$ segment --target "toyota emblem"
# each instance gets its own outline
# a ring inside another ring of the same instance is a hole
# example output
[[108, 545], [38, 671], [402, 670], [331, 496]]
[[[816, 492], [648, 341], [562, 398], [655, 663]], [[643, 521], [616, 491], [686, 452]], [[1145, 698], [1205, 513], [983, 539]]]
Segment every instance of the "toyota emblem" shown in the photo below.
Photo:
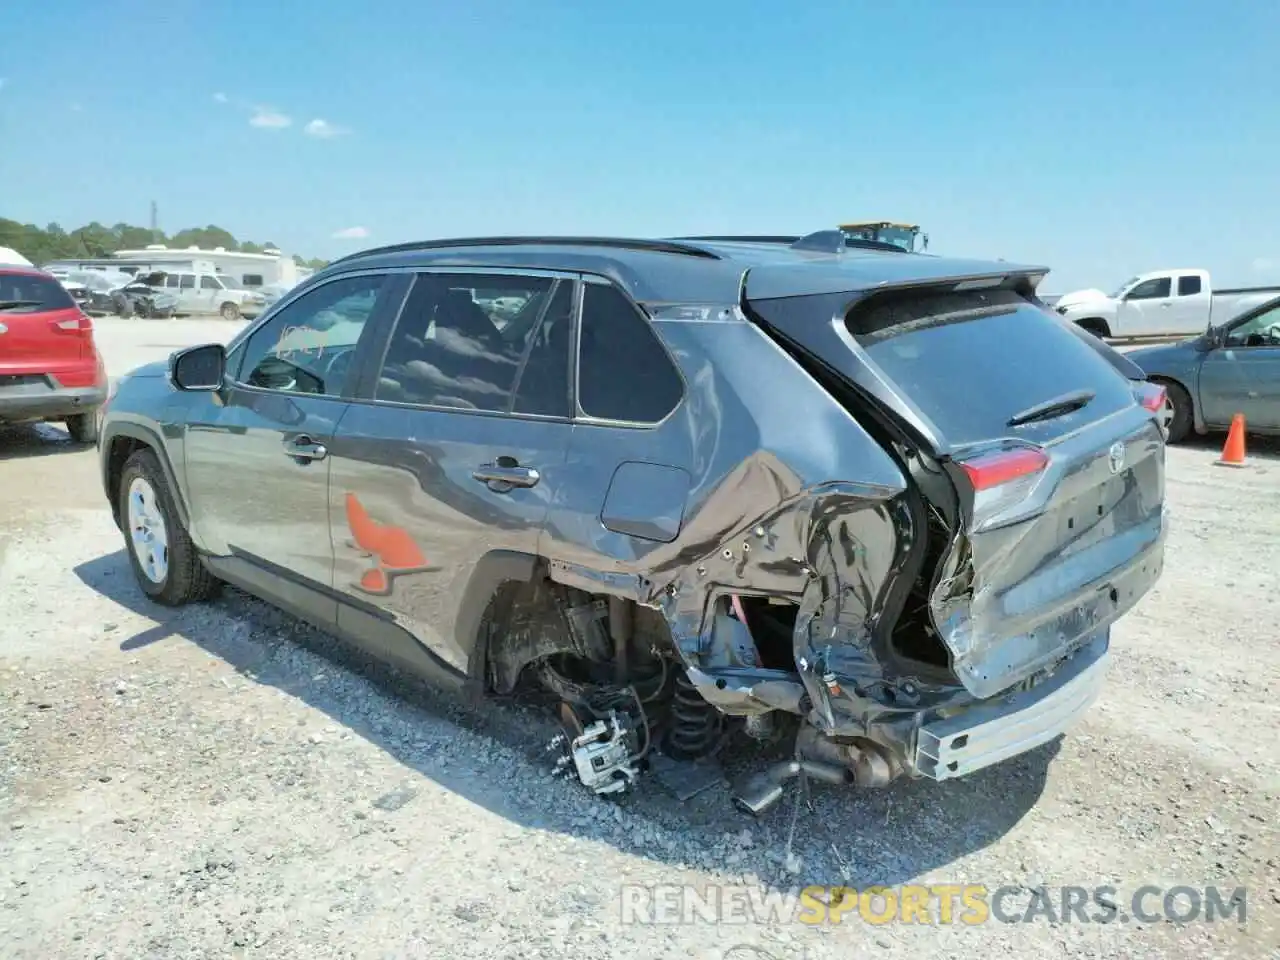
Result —
[[1125, 445], [1121, 442], [1116, 442], [1110, 448], [1108, 454], [1108, 463], [1109, 469], [1112, 474], [1117, 474], [1124, 468], [1125, 462]]

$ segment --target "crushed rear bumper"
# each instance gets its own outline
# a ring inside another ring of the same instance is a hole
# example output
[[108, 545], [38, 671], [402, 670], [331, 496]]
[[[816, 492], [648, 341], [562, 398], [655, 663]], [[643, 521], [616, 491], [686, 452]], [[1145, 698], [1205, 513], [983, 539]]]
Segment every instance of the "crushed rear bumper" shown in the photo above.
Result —
[[912, 765], [915, 774], [938, 781], [964, 776], [1045, 744], [1071, 728], [1095, 701], [1104, 683], [1110, 661], [1108, 629], [1078, 650], [1046, 679], [1025, 690], [977, 703], [953, 716], [923, 725], [917, 732]]

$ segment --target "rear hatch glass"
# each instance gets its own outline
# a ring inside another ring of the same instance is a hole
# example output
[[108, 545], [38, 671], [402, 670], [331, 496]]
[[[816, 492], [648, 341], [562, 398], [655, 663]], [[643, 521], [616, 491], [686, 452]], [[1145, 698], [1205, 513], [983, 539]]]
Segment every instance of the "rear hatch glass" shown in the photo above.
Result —
[[[1076, 336], [1055, 317], [1013, 291], [995, 290], [910, 296], [852, 308], [845, 321], [851, 335], [904, 395], [932, 420], [946, 441], [955, 448], [1014, 435], [1041, 441], [1134, 404], [1131, 387], [1087, 342]], [[1061, 407], [1043, 406], [1061, 400]]]
[[76, 304], [70, 293], [55, 278], [37, 275], [14, 273], [0, 273], [0, 314], [9, 315], [27, 313], [36, 313], [75, 308]]

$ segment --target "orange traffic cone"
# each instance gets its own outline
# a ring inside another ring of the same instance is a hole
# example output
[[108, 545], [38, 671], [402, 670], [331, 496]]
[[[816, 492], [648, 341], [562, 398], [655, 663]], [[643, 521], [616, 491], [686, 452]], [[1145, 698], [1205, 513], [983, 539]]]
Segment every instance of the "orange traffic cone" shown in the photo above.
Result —
[[1237, 413], [1233, 416], [1227, 439], [1221, 455], [1217, 463], [1221, 465], [1240, 467], [1245, 465], [1245, 419], [1243, 414]]

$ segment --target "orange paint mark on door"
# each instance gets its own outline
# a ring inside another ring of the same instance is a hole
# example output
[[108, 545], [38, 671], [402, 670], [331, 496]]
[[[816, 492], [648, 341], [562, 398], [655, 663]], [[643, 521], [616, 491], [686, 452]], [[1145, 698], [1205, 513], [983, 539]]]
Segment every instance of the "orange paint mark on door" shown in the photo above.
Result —
[[348, 525], [353, 537], [354, 546], [373, 558], [376, 564], [361, 576], [358, 587], [368, 593], [383, 595], [391, 592], [394, 578], [404, 574], [426, 572], [437, 568], [429, 566], [426, 557], [408, 532], [401, 527], [379, 523], [372, 518], [354, 493], [348, 492], [344, 498]]

